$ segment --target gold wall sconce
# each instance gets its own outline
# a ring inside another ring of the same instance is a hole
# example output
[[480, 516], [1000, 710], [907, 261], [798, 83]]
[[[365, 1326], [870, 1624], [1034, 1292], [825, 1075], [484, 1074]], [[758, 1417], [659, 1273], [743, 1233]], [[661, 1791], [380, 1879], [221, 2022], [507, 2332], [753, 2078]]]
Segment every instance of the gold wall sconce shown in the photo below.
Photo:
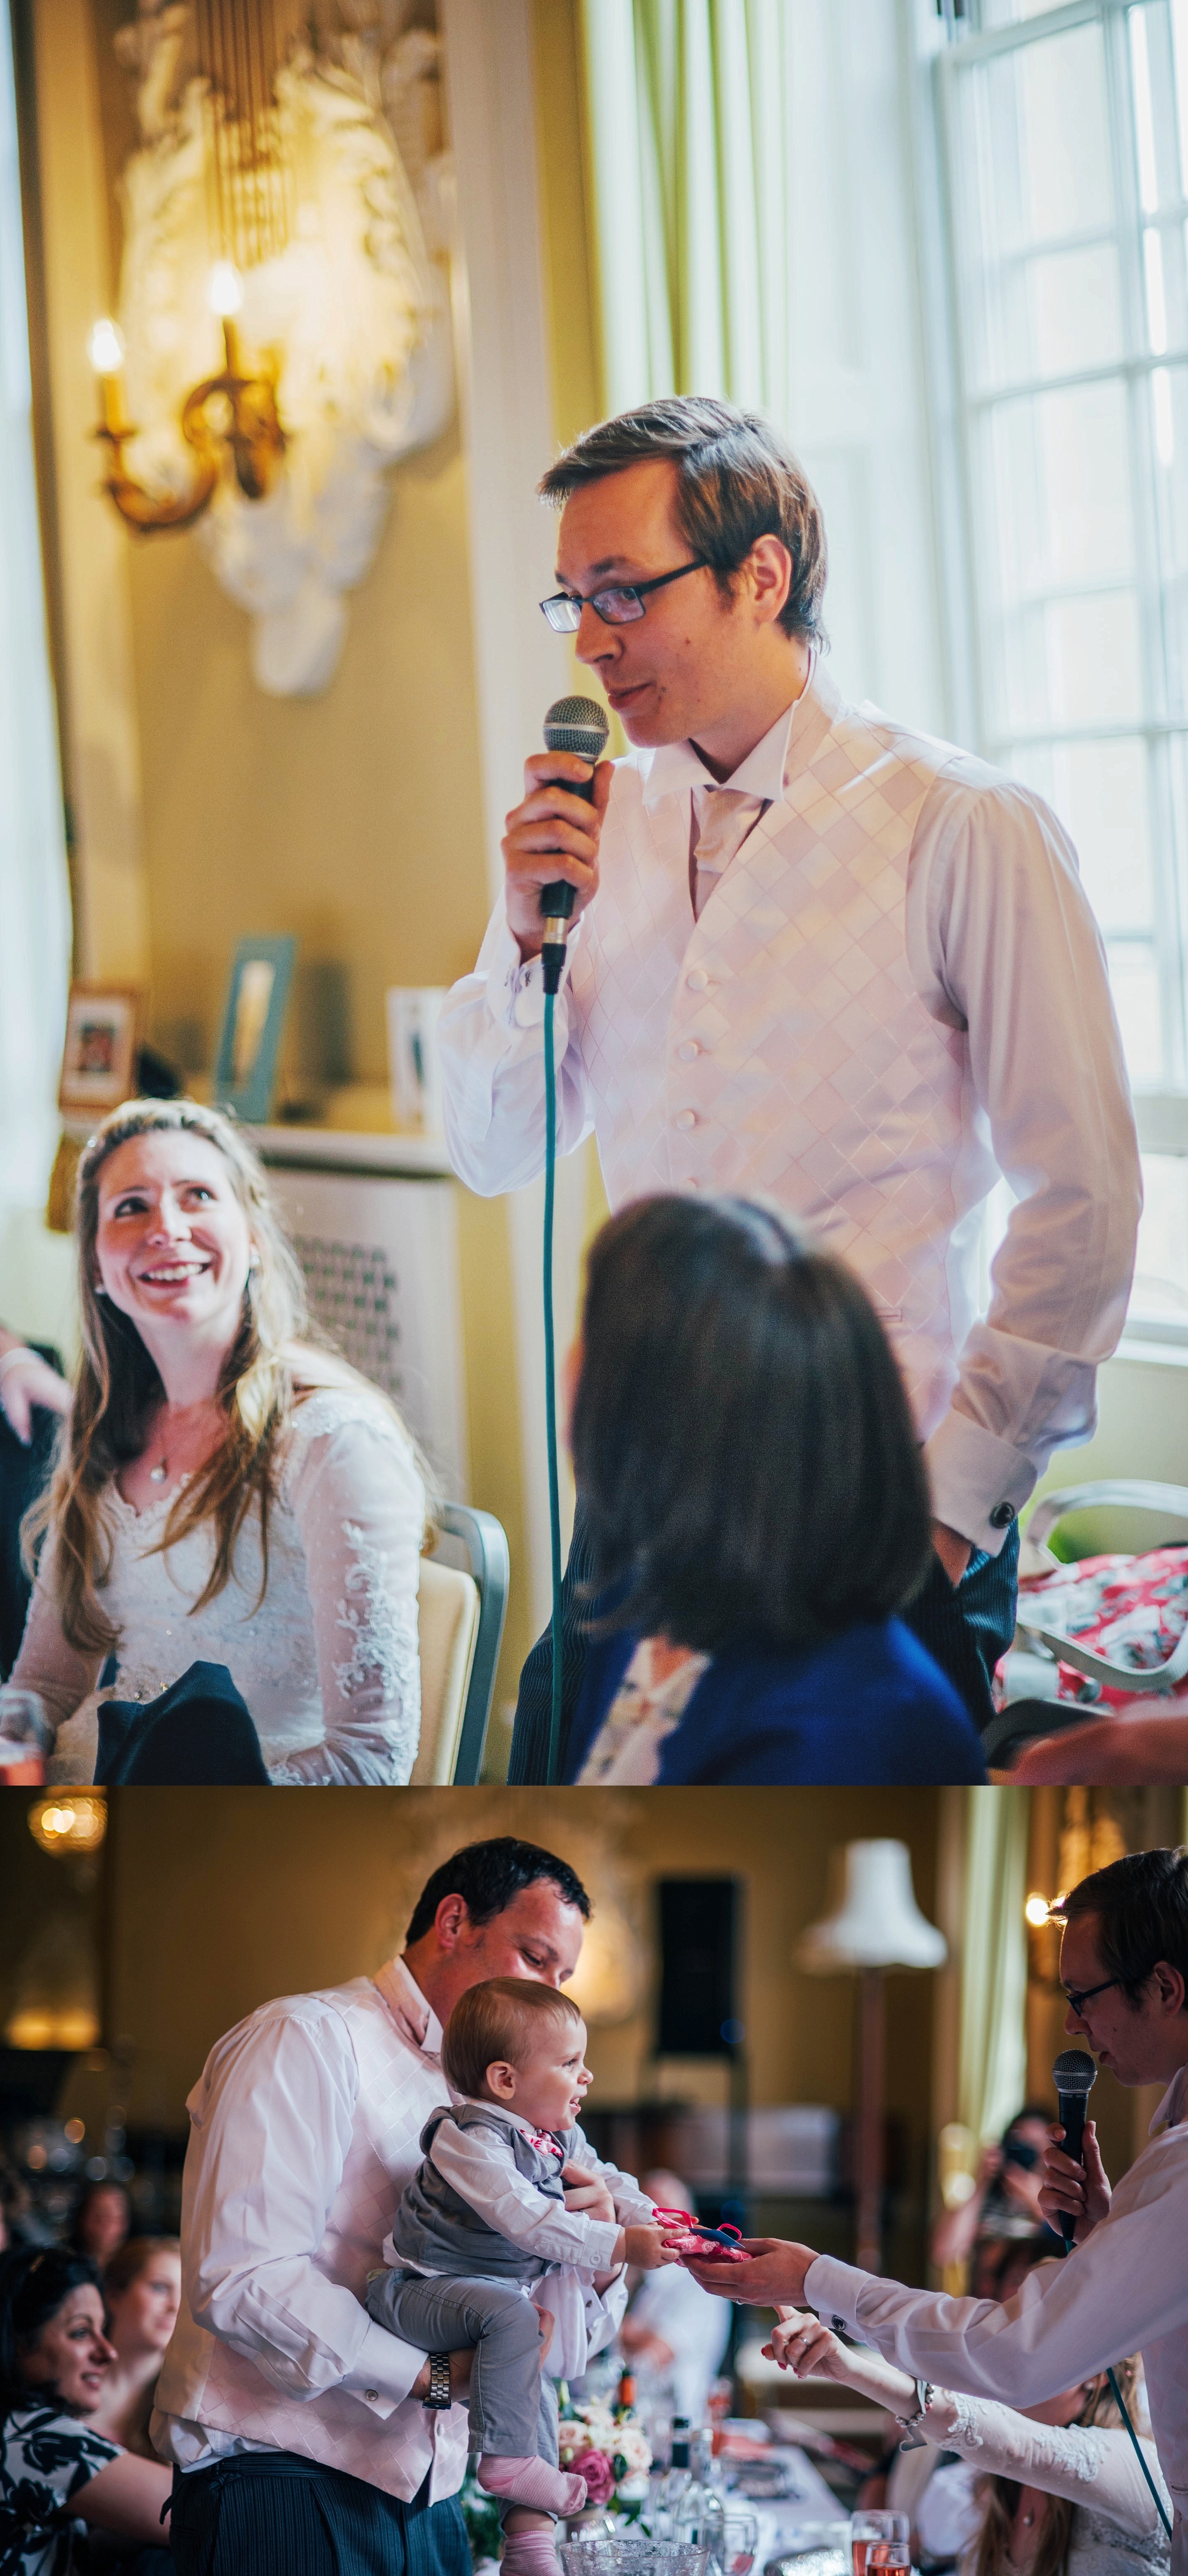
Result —
[[195, 385], [181, 409], [181, 431], [195, 458], [194, 482], [183, 494], [153, 494], [124, 468], [124, 448], [139, 432], [123, 415], [123, 338], [112, 319], [105, 317], [95, 325], [90, 338], [90, 359], [101, 388], [102, 418], [93, 435], [111, 449], [111, 468], [103, 486], [126, 522], [142, 533], [190, 527], [209, 506], [227, 462], [242, 493], [251, 502], [267, 496], [283, 463], [286, 440], [277, 412], [275, 373], [246, 373], [235, 318], [243, 306], [242, 281], [233, 263], [223, 260], [213, 267], [208, 294], [211, 309], [222, 322], [225, 368]]

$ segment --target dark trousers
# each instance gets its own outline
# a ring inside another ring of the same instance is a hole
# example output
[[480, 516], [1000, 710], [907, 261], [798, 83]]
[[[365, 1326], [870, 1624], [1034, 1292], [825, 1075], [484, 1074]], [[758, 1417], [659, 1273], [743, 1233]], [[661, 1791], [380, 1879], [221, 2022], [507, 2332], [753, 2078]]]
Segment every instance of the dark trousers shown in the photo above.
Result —
[[[991, 1687], [995, 1663], [1011, 1644], [1015, 1626], [1019, 1539], [1017, 1525], [1012, 1527], [997, 1558], [976, 1550], [960, 1586], [953, 1587], [938, 1559], [934, 1561], [922, 1590], [902, 1615], [954, 1686], [981, 1732], [994, 1716]], [[546, 1781], [552, 1688], [552, 1627], [535, 1644], [522, 1669], [508, 1775], [509, 1784], [537, 1784]], [[587, 1660], [585, 1629], [595, 1568], [580, 1502], [562, 1591], [563, 1685], [560, 1777], [565, 1778], [567, 1742]]]
[[425, 2500], [428, 2485], [408, 2504], [346, 2473], [288, 2452], [235, 2454], [209, 2469], [174, 2474], [171, 2533], [174, 2566], [181, 2576], [471, 2576], [470, 2550], [457, 2496], [431, 2506]]

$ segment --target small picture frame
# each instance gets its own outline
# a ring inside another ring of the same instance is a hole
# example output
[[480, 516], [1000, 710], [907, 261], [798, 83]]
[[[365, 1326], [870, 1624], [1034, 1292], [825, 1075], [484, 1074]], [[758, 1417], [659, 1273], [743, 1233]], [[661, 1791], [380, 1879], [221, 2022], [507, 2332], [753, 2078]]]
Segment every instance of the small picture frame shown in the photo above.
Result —
[[70, 987], [58, 1104], [63, 1116], [102, 1116], [134, 1095], [136, 1087], [136, 1063], [144, 997], [140, 988], [73, 981]]
[[295, 936], [246, 938], [238, 943], [234, 957], [215, 1070], [215, 1100], [248, 1124], [267, 1124], [272, 1111], [280, 1039], [292, 981], [297, 945]]
[[437, 1027], [447, 995], [445, 988], [390, 988], [386, 994], [388, 1050], [393, 1117], [398, 1130], [418, 1131], [438, 1138], [443, 1132], [442, 1086]]

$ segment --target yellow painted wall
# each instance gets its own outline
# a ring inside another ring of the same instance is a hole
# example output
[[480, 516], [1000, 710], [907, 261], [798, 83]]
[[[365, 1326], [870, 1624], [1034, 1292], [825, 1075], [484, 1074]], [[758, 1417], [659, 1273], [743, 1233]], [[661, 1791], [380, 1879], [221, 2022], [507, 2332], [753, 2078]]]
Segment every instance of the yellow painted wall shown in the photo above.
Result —
[[[571, 1792], [457, 1790], [308, 1796], [298, 1792], [115, 1792], [105, 1916], [107, 2037], [126, 2053], [121, 2095], [132, 2126], [146, 2118], [181, 2126], [184, 2100], [215, 2037], [266, 1998], [367, 1973], [400, 1945], [413, 1901], [430, 1870], [463, 1842], [494, 1832], [517, 1832], [568, 1857], [598, 1902], [617, 1904], [641, 1943], [648, 1991], [632, 2020], [590, 2033], [597, 2101], [622, 2104], [653, 2092], [650, 2055], [655, 1968], [650, 1883], [664, 1873], [737, 1873], [747, 1881], [742, 2004], [756, 2102], [819, 2101], [847, 2108], [852, 2100], [852, 1981], [802, 1977], [790, 1965], [796, 1935], [832, 1902], [831, 1857], [852, 1836], [898, 1834], [911, 1848], [917, 1900], [927, 1914], [935, 1903], [936, 1791], [806, 1790], [775, 1800], [761, 1790], [736, 1789], [709, 1798], [695, 1790]], [[930, 2105], [932, 1979], [903, 1974], [889, 1978], [887, 2096], [922, 2156]], [[80, 2115], [95, 2118], [94, 2080], [81, 2072], [74, 2083]], [[683, 2064], [666, 2089], [696, 2096], [701, 2070]]]

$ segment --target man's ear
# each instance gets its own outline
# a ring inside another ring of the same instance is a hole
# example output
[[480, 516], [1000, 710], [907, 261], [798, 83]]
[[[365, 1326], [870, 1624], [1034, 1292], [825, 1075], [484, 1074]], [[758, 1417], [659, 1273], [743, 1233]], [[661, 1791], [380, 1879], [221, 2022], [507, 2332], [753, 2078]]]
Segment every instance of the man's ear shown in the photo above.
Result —
[[770, 533], [756, 540], [746, 560], [745, 570], [755, 610], [763, 623], [775, 623], [787, 602], [792, 580], [792, 557], [782, 540]]
[[453, 1893], [443, 1898], [436, 1909], [434, 1927], [439, 1946], [444, 1950], [451, 1951], [457, 1947], [470, 1921], [468, 1910], [465, 1901], [459, 1894]]
[[1188, 1990], [1182, 1972], [1165, 1960], [1160, 1960], [1154, 1967], [1152, 1974], [1161, 2008], [1173, 2016], [1183, 2011], [1188, 2000]]
[[516, 2070], [508, 2061], [494, 2061], [485, 2070], [485, 2081], [488, 2090], [495, 2100], [509, 2103], [513, 2100], [516, 2086]]

